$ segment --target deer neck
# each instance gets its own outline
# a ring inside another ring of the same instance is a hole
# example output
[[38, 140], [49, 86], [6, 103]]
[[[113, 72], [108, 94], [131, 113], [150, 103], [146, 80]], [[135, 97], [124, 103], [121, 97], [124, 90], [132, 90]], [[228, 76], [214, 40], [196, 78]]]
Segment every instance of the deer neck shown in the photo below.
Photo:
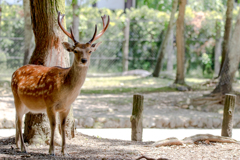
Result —
[[89, 64], [89, 63], [84, 65], [80, 64], [76, 61], [76, 60], [75, 58], [72, 66], [71, 66], [69, 71], [65, 79], [65, 84], [70, 88], [68, 89], [74, 90], [78, 90], [78, 92], [81, 88], [84, 82], [86, 77]]

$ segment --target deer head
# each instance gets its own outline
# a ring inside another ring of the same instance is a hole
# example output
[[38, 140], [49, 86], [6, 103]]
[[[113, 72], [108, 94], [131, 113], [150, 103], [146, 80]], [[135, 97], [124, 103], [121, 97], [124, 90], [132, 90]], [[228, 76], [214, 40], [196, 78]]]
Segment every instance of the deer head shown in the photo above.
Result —
[[109, 25], [110, 19], [108, 15], [108, 20], [106, 25], [105, 22], [106, 17], [105, 15], [101, 17], [102, 19], [103, 25], [103, 29], [97, 36], [97, 25], [95, 25], [95, 31], [92, 38], [91, 37], [90, 41], [84, 44], [79, 43], [75, 38], [72, 31], [72, 27], [70, 30], [70, 34], [62, 25], [62, 23], [61, 23], [64, 16], [59, 12], [58, 13], [58, 23], [63, 32], [75, 43], [73, 45], [67, 42], [64, 42], [62, 43], [65, 49], [69, 52], [73, 52], [75, 55], [75, 57], [74, 62], [80, 65], [90, 64], [88, 62], [90, 58], [91, 53], [95, 51], [101, 43], [102, 42], [94, 43], [93, 45], [93, 42], [100, 38], [104, 33], [107, 29]]

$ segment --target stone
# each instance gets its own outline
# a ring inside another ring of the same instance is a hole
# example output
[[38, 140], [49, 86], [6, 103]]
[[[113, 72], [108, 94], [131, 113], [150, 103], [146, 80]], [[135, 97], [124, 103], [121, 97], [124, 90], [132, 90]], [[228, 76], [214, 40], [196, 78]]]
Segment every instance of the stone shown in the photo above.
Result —
[[126, 118], [121, 118], [120, 121], [119, 128], [131, 128], [131, 124], [130, 119]]
[[119, 124], [115, 121], [110, 120], [108, 121], [104, 124], [104, 128], [119, 128]]
[[83, 127], [88, 128], [92, 128], [94, 124], [94, 119], [91, 117], [87, 117], [84, 122]]
[[216, 128], [220, 128], [221, 126], [221, 124], [222, 120], [218, 118], [214, 118], [212, 119], [213, 127]]

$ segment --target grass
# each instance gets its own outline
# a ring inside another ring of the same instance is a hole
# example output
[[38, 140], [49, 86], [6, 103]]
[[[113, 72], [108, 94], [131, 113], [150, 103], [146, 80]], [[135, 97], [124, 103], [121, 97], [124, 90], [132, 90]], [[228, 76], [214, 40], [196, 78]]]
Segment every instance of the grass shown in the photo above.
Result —
[[[117, 77], [87, 77], [81, 91], [81, 93], [86, 94], [107, 94], [128, 93], [138, 93], [159, 92], [167, 92], [178, 91], [175, 89], [168, 86], [172, 84], [173, 84], [174, 80], [169, 78], [163, 78], [145, 77], [145, 78], [137, 76], [119, 76]], [[209, 79], [199, 78], [186, 78], [186, 83], [191, 86], [199, 86], [199, 83], [202, 83], [207, 81]], [[10, 85], [10, 77], [2, 77], [0, 80], [0, 87], [6, 86], [6, 84]]]

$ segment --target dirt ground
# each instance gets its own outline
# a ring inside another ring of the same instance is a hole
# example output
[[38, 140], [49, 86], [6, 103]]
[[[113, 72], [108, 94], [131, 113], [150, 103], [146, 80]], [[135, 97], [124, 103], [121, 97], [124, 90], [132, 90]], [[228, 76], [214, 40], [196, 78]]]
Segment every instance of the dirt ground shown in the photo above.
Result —
[[[60, 150], [61, 150], [60, 146], [55, 146], [55, 156], [50, 156], [48, 153], [49, 145], [39, 145], [35, 146], [26, 144], [28, 153], [21, 153], [19, 149], [16, 149], [14, 137], [4, 138], [0, 138], [0, 159], [95, 159], [136, 159], [142, 156], [146, 156], [150, 159], [193, 160], [197, 159], [212, 160], [226, 159], [227, 160], [240, 160], [240, 142], [234, 143], [210, 143], [200, 142], [197, 144], [178, 146], [173, 146], [155, 147], [150, 145], [155, 142], [135, 142], [120, 140], [115, 140], [89, 136], [78, 133], [75, 138], [67, 141], [67, 151], [68, 155], [62, 156]], [[202, 115], [213, 116], [222, 116], [218, 111], [208, 110], [205, 108], [196, 109], [198, 108], [186, 109], [178, 106], [178, 102], [182, 101], [185, 103], [186, 99], [202, 95], [207, 92], [170, 92], [168, 93], [151, 93], [145, 94], [145, 116], [155, 116], [164, 115], [169, 117], [180, 116], [197, 116]], [[104, 115], [111, 118], [114, 117], [126, 117], [129, 119], [131, 112], [131, 105], [132, 94], [124, 94], [120, 95], [112, 95], [109, 97], [106, 95], [81, 95], [74, 103], [75, 116], [82, 117], [84, 114], [95, 119]], [[6, 113], [6, 117], [10, 117], [14, 119], [14, 107], [12, 104], [12, 99], [11, 95], [7, 95], [1, 99], [1, 103], [5, 104], [3, 112]], [[93, 101], [88, 101], [90, 96]]]
[[135, 142], [119, 140], [101, 139], [103, 138], [89, 136], [78, 133], [75, 138], [67, 141], [67, 149], [68, 155], [62, 157], [60, 150], [61, 148], [58, 146], [55, 147], [55, 156], [50, 156], [48, 153], [48, 145], [40, 146], [27, 146], [28, 153], [22, 153], [17, 149], [15, 148], [14, 137], [0, 139], [0, 159], [94, 159], [98, 159], [105, 160], [110, 159], [114, 160], [121, 159], [136, 159], [142, 156], [145, 156], [149, 158], [156, 159], [183, 160], [195, 160], [199, 159], [204, 160], [240, 160], [240, 143], [212, 143], [208, 144], [204, 143], [205, 142], [192, 145], [174, 146], [154, 147], [150, 145], [154, 142]]

